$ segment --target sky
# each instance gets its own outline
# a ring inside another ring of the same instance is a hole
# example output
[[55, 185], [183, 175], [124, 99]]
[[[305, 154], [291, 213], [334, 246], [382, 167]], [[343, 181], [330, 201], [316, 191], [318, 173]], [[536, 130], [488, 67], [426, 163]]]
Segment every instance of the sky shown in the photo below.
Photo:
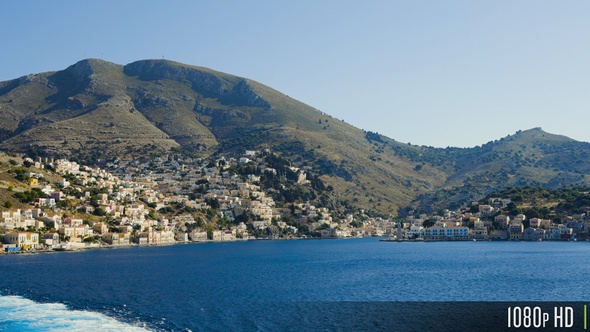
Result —
[[359, 128], [379, 133], [401, 142], [438, 147], [474, 147], [529, 128], [541, 127], [547, 132], [564, 135], [580, 141], [590, 142], [590, 1], [500, 0], [456, 1], [424, 0], [398, 1], [296, 0], [269, 1], [207, 0], [168, 1], [140, 0], [63, 1], [5, 0], [0, 11], [1, 50], [0, 55], [0, 82], [33, 73], [61, 70], [85, 58], [97, 58], [123, 65], [138, 60], [163, 58], [197, 66], [202, 66], [255, 80]]

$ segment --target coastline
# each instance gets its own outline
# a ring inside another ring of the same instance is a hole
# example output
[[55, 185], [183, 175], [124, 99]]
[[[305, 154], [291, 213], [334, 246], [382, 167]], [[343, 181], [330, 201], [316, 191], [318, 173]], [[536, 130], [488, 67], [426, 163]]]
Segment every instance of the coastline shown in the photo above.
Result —
[[[333, 240], [354, 239], [359, 237], [352, 237], [348, 238], [290, 238], [268, 239], [249, 239], [209, 241], [193, 241], [169, 243], [147, 244], [139, 244], [135, 243], [131, 244], [115, 245], [82, 246], [72, 246], [65, 248], [40, 249], [30, 250], [8, 251], [0, 251], [0, 255], [27, 254], [31, 255], [35, 254], [46, 253], [77, 252], [91, 250], [118, 249], [142, 247], [161, 247], [179, 245], [206, 244], [209, 243], [221, 243], [244, 242], [269, 241], [281, 241], [304, 240]], [[361, 238], [370, 238], [369, 236]]]
[[40, 249], [16, 251], [0, 251], [0, 256], [16, 254], [25, 255], [30, 255], [46, 253], [75, 252], [90, 250], [120, 249], [146, 247], [161, 247], [179, 245], [189, 245], [215, 243], [250, 242], [265, 241], [286, 241], [309, 240], [344, 240], [372, 238], [378, 239], [379, 242], [417, 243], [459, 242], [525, 242], [529, 243], [536, 242], [588, 242], [590, 240], [578, 241], [577, 239], [559, 240], [545, 240], [541, 241], [533, 240], [488, 239], [483, 240], [465, 239], [443, 239], [439, 240], [423, 239], [401, 239], [403, 240], [392, 239], [385, 237], [366, 236], [362, 237], [358, 237], [308, 238], [285, 238], [271, 239], [267, 238], [261, 239], [250, 239], [210, 241], [193, 241], [169, 243], [149, 244], [142, 244], [108, 245], [86, 246], [72, 246], [64, 248]]

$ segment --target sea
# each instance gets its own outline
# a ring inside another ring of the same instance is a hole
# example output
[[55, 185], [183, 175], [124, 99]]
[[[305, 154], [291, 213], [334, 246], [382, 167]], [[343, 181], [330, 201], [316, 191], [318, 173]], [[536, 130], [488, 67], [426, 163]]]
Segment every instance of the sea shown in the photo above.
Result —
[[387, 242], [374, 238], [355, 239], [251, 241], [187, 244], [31, 254], [11, 254], [0, 256], [0, 331], [363, 331], [486, 330], [477, 316], [483, 316], [500, 326], [506, 326], [505, 312], [509, 308], [561, 303], [583, 303], [590, 300], [590, 242]]

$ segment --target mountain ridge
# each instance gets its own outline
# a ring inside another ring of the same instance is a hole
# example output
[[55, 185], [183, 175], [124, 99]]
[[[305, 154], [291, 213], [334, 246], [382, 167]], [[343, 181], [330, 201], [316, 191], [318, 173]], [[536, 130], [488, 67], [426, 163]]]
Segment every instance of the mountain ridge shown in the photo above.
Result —
[[[395, 215], [400, 208], [433, 209], [447, 201], [453, 204], [480, 197], [493, 190], [513, 185], [568, 186], [576, 183], [589, 184], [590, 163], [585, 156], [590, 156], [590, 144], [547, 133], [538, 128], [527, 130], [472, 148], [435, 148], [401, 143], [379, 134], [359, 129], [256, 81], [202, 67], [187, 65], [167, 60], [142, 60], [120, 65], [97, 59], [84, 59], [62, 70], [31, 75], [0, 83], [0, 148], [6, 151], [40, 155], [73, 157], [88, 162], [109, 158], [142, 159], [170, 153], [186, 153], [203, 158], [220, 153], [239, 153], [249, 149], [270, 148], [281, 153], [297, 166], [313, 168], [334, 191], [327, 200], [337, 199], [350, 208], [361, 208]], [[470, 194], [450, 195], [446, 193], [468, 191]]]

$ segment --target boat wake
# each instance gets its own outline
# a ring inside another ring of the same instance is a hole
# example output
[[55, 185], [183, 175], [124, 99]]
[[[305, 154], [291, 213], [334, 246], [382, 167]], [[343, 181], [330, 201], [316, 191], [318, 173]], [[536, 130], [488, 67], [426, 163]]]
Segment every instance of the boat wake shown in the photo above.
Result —
[[140, 331], [148, 331], [146, 327], [132, 325], [118, 321], [115, 319], [99, 313], [79, 310], [71, 310], [65, 305], [58, 303], [40, 303], [18, 296], [0, 296], [0, 330], [5, 331], [90, 331], [94, 330], [99, 331], [127, 331], [131, 332]]

